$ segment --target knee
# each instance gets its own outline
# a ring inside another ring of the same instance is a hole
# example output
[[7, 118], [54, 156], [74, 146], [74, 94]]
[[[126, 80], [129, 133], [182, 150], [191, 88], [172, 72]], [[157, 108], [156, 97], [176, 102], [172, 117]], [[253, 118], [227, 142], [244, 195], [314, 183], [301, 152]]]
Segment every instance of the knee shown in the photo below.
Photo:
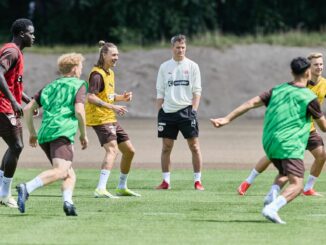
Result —
[[19, 156], [21, 153], [24, 147], [23, 143], [21, 142], [19, 142], [15, 144], [9, 149], [17, 156]]
[[69, 175], [69, 172], [65, 169], [56, 169], [55, 175], [57, 180], [61, 179], [62, 180], [66, 179]]
[[189, 147], [191, 151], [191, 152], [195, 153], [199, 153], [200, 152], [200, 148], [199, 144], [193, 144], [189, 146]]
[[166, 153], [170, 153], [172, 151], [173, 145], [165, 144], [164, 144], [162, 148], [162, 152], [163, 154]]

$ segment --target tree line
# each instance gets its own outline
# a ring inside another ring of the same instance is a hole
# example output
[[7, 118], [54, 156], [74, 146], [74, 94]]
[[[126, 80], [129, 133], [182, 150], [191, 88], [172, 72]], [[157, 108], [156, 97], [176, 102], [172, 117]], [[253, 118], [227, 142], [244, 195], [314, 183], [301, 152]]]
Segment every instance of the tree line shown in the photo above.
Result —
[[197, 0], [0, 0], [1, 13], [0, 18], [0, 41], [8, 41], [10, 34], [8, 30], [13, 20], [22, 17], [30, 18], [34, 23], [37, 35], [38, 43], [43, 45], [66, 44], [85, 44], [92, 45], [101, 40], [111, 41], [117, 43], [127, 43], [139, 45], [145, 45], [157, 42], [167, 41], [172, 36], [178, 33], [183, 33], [191, 37], [209, 32], [224, 34], [246, 35], [267, 34], [292, 30], [315, 31], [325, 31], [325, 23], [326, 1], [317, 0]]

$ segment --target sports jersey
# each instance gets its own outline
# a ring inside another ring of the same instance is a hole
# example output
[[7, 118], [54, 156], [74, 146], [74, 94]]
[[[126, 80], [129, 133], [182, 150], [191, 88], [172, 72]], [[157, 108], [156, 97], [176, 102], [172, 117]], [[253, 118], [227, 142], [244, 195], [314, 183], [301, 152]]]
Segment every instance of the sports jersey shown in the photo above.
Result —
[[[101, 107], [97, 105], [92, 104], [87, 101], [85, 105], [86, 117], [86, 126], [93, 126], [116, 122], [117, 121], [115, 113], [113, 109], [109, 109], [105, 107]], [[104, 82], [104, 90], [99, 92], [97, 95], [101, 100], [110, 104], [114, 104], [115, 94], [115, 89], [114, 72], [109, 68], [109, 72], [105, 72], [102, 68], [97, 67], [93, 67], [91, 73], [94, 72], [101, 74]]]
[[[16, 64], [14, 66], [8, 67], [8, 69], [4, 75], [6, 81], [10, 92], [12, 93], [18, 103], [22, 104], [23, 83], [22, 79], [24, 67], [23, 57], [22, 53], [15, 43], [6, 43], [0, 50], [0, 58], [7, 52], [11, 52], [15, 51], [19, 54], [16, 60], [12, 60], [12, 64]], [[12, 108], [10, 100], [4, 96], [4, 95], [0, 90], [0, 113], [10, 113], [10, 114], [14, 112]], [[10, 53], [5, 55], [10, 55], [14, 56], [16, 54]], [[1, 65], [5, 68], [6, 65]]]
[[307, 115], [307, 110], [308, 104], [316, 98], [316, 95], [312, 93], [309, 89], [300, 87], [293, 86], [287, 83], [284, 83], [273, 88], [271, 97], [266, 111], [264, 120], [263, 141], [264, 149], [269, 159], [303, 159], [305, 150], [309, 136], [309, 131], [311, 123], [311, 117]]
[[77, 132], [78, 128], [78, 121], [75, 115], [75, 98], [77, 93], [82, 86], [87, 84], [86, 82], [75, 77], [63, 77], [56, 80], [49, 84], [42, 90], [41, 95], [40, 101], [42, 106], [44, 110], [43, 115], [41, 126], [38, 133], [38, 138], [39, 144], [50, 142], [60, 137], [64, 136], [68, 138], [73, 144], [74, 140], [74, 137]]
[[162, 107], [165, 113], [172, 113], [182, 109], [192, 104], [193, 94], [201, 95], [202, 88], [201, 85], [201, 77], [199, 68], [197, 64], [188, 58], [185, 58], [181, 61], [175, 61], [173, 58], [165, 62], [160, 66], [157, 78], [156, 88], [157, 90], [157, 99], [164, 99]]
[[[322, 77], [321, 77], [318, 82], [319, 83], [315, 84], [309, 83], [307, 87], [315, 94], [316, 94], [319, 104], [322, 105], [324, 101], [326, 94], [326, 79]], [[316, 130], [316, 129], [313, 121], [311, 125], [311, 130], [309, 131], [313, 131]]]

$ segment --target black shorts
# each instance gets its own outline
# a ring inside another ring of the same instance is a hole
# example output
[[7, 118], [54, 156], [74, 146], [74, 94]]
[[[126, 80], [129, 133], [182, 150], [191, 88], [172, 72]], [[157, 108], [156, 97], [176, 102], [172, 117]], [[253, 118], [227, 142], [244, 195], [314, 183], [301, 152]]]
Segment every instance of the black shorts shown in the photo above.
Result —
[[198, 125], [197, 114], [196, 112], [192, 110], [192, 105], [173, 113], [165, 113], [161, 108], [158, 114], [158, 137], [161, 138], [177, 139], [178, 133], [180, 130], [184, 137], [184, 138], [188, 139], [198, 137], [199, 133], [199, 129]]
[[0, 113], [0, 137], [11, 137], [15, 138], [18, 137], [22, 137], [22, 130], [21, 119], [17, 117], [13, 114], [10, 114]]

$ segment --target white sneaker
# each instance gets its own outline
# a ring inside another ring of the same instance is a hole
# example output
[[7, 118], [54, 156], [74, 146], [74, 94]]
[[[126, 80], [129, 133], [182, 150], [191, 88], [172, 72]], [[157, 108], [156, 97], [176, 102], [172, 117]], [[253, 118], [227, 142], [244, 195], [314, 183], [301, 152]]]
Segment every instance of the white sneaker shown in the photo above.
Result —
[[286, 222], [285, 222], [279, 217], [278, 213], [267, 206], [265, 207], [264, 207], [262, 211], [262, 215], [267, 219], [274, 223], [279, 224], [286, 224]]
[[9, 196], [5, 197], [0, 197], [0, 204], [11, 208], [18, 208], [18, 206], [16, 201], [12, 196]]
[[277, 197], [278, 195], [278, 191], [276, 190], [272, 190], [274, 191], [269, 192], [266, 196], [264, 200], [264, 206], [266, 206], [273, 202]]

